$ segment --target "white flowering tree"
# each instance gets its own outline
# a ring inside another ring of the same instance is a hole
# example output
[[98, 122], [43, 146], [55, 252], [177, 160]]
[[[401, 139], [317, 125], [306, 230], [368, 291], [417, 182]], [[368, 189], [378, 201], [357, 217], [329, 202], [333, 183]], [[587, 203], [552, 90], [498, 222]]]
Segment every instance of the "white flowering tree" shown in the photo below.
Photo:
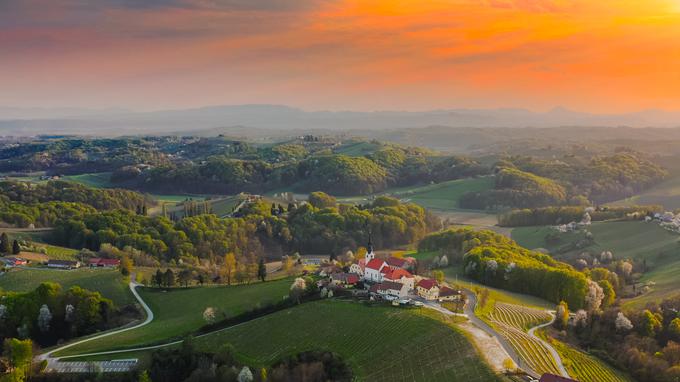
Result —
[[65, 313], [64, 320], [67, 322], [73, 322], [75, 317], [75, 307], [71, 304], [67, 304], [65, 308]]
[[597, 283], [591, 280], [588, 280], [588, 290], [586, 294], [585, 299], [586, 308], [591, 312], [597, 311], [600, 309], [603, 300], [605, 296], [604, 292], [601, 286]]
[[212, 307], [208, 307], [204, 310], [203, 315], [203, 319], [209, 324], [213, 324], [216, 320], [217, 313], [215, 308]]
[[7, 307], [4, 305], [0, 304], [0, 319], [5, 319], [7, 315]]
[[41, 332], [46, 333], [45, 332], [49, 331], [52, 318], [52, 315], [50, 311], [48, 306], [45, 304], [43, 304], [40, 309], [38, 319], [38, 326], [41, 331]]
[[621, 312], [619, 312], [615, 320], [615, 324], [617, 331], [625, 332], [629, 331], [633, 329], [633, 325], [631, 321]]
[[292, 284], [290, 288], [290, 293], [289, 291], [290, 298], [294, 301], [299, 304], [304, 293], [306, 289], [306, 281], [302, 278], [296, 278]]
[[252, 382], [254, 379], [253, 375], [250, 369], [246, 366], [244, 366], [239, 373], [237, 378], [238, 382]]
[[588, 321], [588, 312], [582, 309], [579, 309], [575, 314], [573, 322], [573, 325], [578, 328], [581, 328], [586, 326]]

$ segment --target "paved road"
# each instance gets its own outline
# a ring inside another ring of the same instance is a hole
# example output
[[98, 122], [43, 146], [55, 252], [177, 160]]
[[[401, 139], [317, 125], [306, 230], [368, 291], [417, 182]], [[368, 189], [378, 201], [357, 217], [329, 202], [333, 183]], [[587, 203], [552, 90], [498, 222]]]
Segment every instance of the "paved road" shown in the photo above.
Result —
[[140, 296], [136, 289], [140, 285], [135, 281], [135, 275], [133, 274], [129, 283], [129, 287], [134, 296], [144, 309], [146, 313], [146, 318], [142, 323], [132, 326], [122, 328], [84, 339], [62, 346], [40, 355], [36, 358], [41, 361], [44, 360], [48, 360], [48, 368], [57, 371], [62, 369], [57, 358], [64, 359], [79, 357], [81, 355], [73, 356], [53, 357], [54, 353], [64, 350], [77, 345], [97, 339], [114, 335], [124, 332], [140, 328], [150, 323], [154, 318], [153, 312]]
[[481, 319], [475, 315], [475, 308], [477, 304], [477, 298], [475, 293], [467, 289], [463, 289], [463, 293], [466, 295], [468, 303], [466, 304], [464, 309], [466, 314], [473, 324], [481, 329], [491, 336], [495, 337], [516, 365], [532, 376], [537, 377], [541, 377], [538, 373], [531, 369], [528, 365], [524, 364], [512, 345], [507, 340], [494, 329]]
[[554, 348], [550, 344], [539, 337], [535, 335], [535, 330], [543, 328], [549, 326], [553, 324], [556, 318], [555, 314], [549, 312], [552, 318], [550, 322], [543, 324], [537, 326], [532, 328], [528, 332], [528, 334], [543, 344], [549, 351], [556, 362], [559, 370], [563, 377], [571, 378], [564, 366], [560, 356]]

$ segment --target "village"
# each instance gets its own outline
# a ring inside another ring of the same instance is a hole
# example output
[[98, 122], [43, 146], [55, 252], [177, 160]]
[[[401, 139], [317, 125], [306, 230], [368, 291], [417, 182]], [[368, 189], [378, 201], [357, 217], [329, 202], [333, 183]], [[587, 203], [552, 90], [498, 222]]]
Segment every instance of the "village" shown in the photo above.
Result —
[[382, 258], [377, 256], [370, 240], [364, 257], [356, 259], [349, 265], [342, 266], [336, 261], [325, 262], [320, 265], [317, 273], [321, 278], [317, 283], [322, 295], [329, 297], [336, 296], [340, 294], [350, 295], [359, 298], [367, 298], [373, 301], [384, 301], [391, 302], [393, 306], [408, 305], [422, 306], [428, 304], [450, 302], [455, 303], [455, 311], [461, 311], [465, 303], [465, 297], [463, 293], [441, 281], [415, 274], [417, 260], [412, 257], [397, 257], [390, 254]]

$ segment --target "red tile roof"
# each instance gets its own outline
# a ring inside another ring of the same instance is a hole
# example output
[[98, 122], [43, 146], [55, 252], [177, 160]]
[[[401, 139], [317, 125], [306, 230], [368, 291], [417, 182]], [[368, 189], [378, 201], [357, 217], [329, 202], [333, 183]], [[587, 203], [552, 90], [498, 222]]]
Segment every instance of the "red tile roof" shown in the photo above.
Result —
[[539, 381], [542, 382], [578, 382], [575, 380], [555, 375], [546, 373], [541, 377]]
[[421, 287], [425, 289], [429, 290], [436, 286], [438, 287], [438, 284], [436, 280], [432, 279], [423, 279], [418, 282], [417, 286]]
[[403, 285], [399, 283], [391, 282], [382, 282], [384, 283], [376, 284], [378, 286], [378, 290], [394, 290], [399, 291], [402, 289]]
[[379, 259], [372, 259], [366, 264], [366, 268], [372, 269], [375, 270], [380, 270], [383, 266], [385, 263], [383, 260]]
[[440, 297], [457, 295], [461, 293], [460, 292], [451, 288], [444, 286], [443, 285], [440, 289], [439, 294]]
[[396, 270], [391, 270], [385, 274], [385, 278], [389, 280], [399, 280], [403, 277], [407, 278], [411, 278], [413, 277], [410, 272], [407, 271], [403, 269], [394, 269]]
[[401, 268], [405, 266], [407, 263], [408, 262], [404, 259], [403, 258], [389, 257], [387, 260], [387, 264], [393, 267]]
[[120, 260], [118, 259], [111, 259], [97, 258], [93, 258], [89, 260], [90, 265], [112, 266], [116, 266], [120, 264]]

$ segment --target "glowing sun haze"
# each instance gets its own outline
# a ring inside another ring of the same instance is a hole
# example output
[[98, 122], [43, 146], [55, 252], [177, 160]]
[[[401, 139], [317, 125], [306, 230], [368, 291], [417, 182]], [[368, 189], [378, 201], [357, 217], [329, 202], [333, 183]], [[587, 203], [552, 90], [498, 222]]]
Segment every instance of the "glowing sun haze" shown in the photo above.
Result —
[[276, 103], [311, 109], [423, 109], [469, 107], [522, 107], [543, 111], [557, 105], [592, 112], [619, 112], [653, 108], [680, 110], [680, 0], [479, 0], [222, 0], [100, 0], [0, 0], [0, 106], [31, 106], [127, 107], [137, 109], [194, 107], [215, 104]]

